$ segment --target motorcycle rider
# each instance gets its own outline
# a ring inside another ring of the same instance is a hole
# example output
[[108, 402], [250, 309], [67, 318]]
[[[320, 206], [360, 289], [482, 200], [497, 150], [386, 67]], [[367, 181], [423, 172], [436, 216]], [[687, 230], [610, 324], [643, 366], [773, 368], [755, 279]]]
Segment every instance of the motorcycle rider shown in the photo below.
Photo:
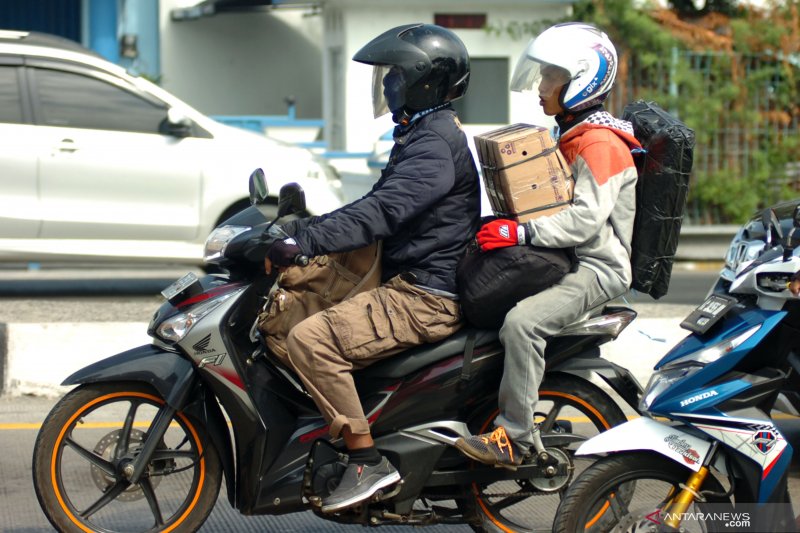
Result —
[[789, 289], [792, 294], [796, 297], [800, 296], [800, 272], [797, 272], [790, 280], [787, 285], [787, 289]]
[[457, 440], [456, 446], [466, 455], [480, 462], [516, 469], [532, 446], [542, 450], [540, 437], [534, 419], [539, 387], [544, 375], [545, 339], [576, 320], [584, 313], [626, 292], [632, 280], [630, 259], [637, 173], [630, 150], [639, 146], [630, 123], [615, 118], [602, 107], [616, 76], [617, 58], [615, 47], [605, 33], [586, 23], [566, 23], [550, 27], [530, 42], [518, 63], [512, 78], [511, 91], [537, 90], [544, 113], [555, 118], [560, 130], [559, 147], [570, 165], [575, 181], [573, 204], [569, 209], [524, 223], [500, 219], [485, 224], [476, 235], [482, 251], [511, 246], [574, 247], [578, 258], [578, 267], [549, 289], [520, 301], [506, 316], [499, 336], [505, 349], [505, 366], [499, 392], [499, 411], [493, 432]]
[[470, 74], [467, 49], [452, 31], [431, 24], [411, 24], [393, 28], [373, 39], [354, 55], [353, 60], [373, 66], [373, 108], [375, 119], [390, 111], [395, 124], [394, 145], [380, 179], [364, 197], [323, 216], [290, 222], [283, 228], [293, 237], [274, 243], [267, 252], [266, 269], [291, 265], [298, 255], [314, 256], [356, 249], [382, 239], [382, 285], [310, 317], [293, 328], [287, 338], [288, 359], [328, 423], [332, 438], [342, 436], [349, 453], [349, 464], [338, 487], [322, 502], [322, 512], [333, 512], [361, 502], [380, 489], [401, 479], [393, 465], [377, 451], [350, 372], [417, 345], [442, 340], [463, 326], [455, 286], [456, 265], [479, 226], [480, 201], [478, 175], [467, 141], [451, 102], [466, 93]]

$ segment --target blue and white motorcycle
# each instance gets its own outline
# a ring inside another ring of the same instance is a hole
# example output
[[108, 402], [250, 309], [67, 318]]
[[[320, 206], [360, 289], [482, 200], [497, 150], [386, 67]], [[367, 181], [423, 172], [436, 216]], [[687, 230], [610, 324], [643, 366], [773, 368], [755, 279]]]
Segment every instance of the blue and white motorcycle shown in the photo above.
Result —
[[603, 456], [580, 475], [564, 494], [554, 524], [554, 532], [659, 531], [797, 531], [787, 481], [792, 457], [792, 429], [798, 427], [800, 379], [800, 301], [788, 289], [788, 282], [800, 268], [800, 249], [796, 249], [800, 234], [800, 208], [794, 212], [794, 227], [784, 240], [773, 213], [766, 211], [763, 218], [767, 231], [759, 257], [740, 268], [730, 286], [715, 291], [680, 324], [691, 333], [660, 360], [640, 400], [641, 417], [599, 434], [581, 445], [576, 454]]

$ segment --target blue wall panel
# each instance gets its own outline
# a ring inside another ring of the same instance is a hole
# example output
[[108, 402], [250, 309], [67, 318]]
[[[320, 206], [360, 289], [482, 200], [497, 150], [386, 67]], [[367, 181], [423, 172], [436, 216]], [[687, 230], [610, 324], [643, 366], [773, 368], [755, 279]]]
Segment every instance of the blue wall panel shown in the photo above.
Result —
[[0, 0], [0, 29], [38, 31], [50, 33], [62, 36], [81, 43], [81, 0]]

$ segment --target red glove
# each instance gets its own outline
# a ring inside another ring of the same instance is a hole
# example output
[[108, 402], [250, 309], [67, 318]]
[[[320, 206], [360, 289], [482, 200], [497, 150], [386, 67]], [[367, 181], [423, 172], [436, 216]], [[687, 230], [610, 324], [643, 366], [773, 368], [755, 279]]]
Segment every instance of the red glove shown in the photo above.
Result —
[[496, 219], [484, 225], [478, 232], [476, 236], [477, 241], [482, 251], [487, 251], [499, 248], [512, 246], [530, 244], [530, 239], [527, 224], [519, 224], [513, 220], [501, 219]]

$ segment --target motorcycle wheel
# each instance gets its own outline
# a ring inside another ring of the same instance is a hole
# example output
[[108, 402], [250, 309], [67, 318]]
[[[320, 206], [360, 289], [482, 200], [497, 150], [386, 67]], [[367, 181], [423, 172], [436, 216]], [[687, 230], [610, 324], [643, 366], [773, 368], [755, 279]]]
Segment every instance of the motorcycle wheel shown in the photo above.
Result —
[[[680, 485], [686, 482], [691, 474], [691, 470], [659, 454], [651, 452], [636, 452], [609, 456], [598, 461], [577, 478], [567, 491], [557, 513], [553, 529], [555, 533], [638, 531], [660, 530], [665, 518], [662, 511], [670, 500], [681, 491]], [[721, 497], [706, 496], [707, 503], [695, 502], [687, 510], [680, 525], [680, 531], [719, 531], [722, 524], [718, 523], [711, 528], [701, 518], [715, 513], [734, 512], [729, 500]], [[709, 473], [701, 489], [721, 494], [725, 492], [717, 479]], [[707, 507], [709, 503], [717, 504], [713, 510]]]
[[[485, 484], [473, 483], [469, 489], [469, 497], [462, 502], [464, 515], [474, 517], [471, 527], [478, 532], [504, 533], [515, 532], [550, 531], [553, 518], [564, 488], [545, 493], [534, 487], [528, 479]], [[626, 416], [614, 400], [599, 388], [584, 380], [566, 375], [547, 375], [539, 390], [536, 419], [542, 433], [568, 433], [579, 435], [585, 440], [601, 432], [626, 421]], [[578, 472], [590, 466], [591, 460], [573, 457], [579, 443], [562, 450], [570, 457]], [[498, 411], [494, 410], [478, 424], [476, 434], [491, 432]]]
[[108, 383], [82, 386], [70, 392], [56, 404], [43, 423], [35, 444], [33, 458], [33, 479], [35, 491], [42, 509], [54, 527], [61, 532], [118, 531], [195, 531], [203, 524], [216, 502], [221, 482], [221, 468], [218, 454], [202, 426], [181, 412], [176, 414], [140, 481], [132, 486], [122, 475], [122, 467], [135, 457], [146, 437], [146, 431], [164, 400], [148, 386], [134, 383]]

